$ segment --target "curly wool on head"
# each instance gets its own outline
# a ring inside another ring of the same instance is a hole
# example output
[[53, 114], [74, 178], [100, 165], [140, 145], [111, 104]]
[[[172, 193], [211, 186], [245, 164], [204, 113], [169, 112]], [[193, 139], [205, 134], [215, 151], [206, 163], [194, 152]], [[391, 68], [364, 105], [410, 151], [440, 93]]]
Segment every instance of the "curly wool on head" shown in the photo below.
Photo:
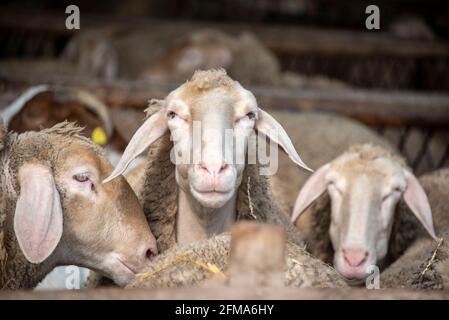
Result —
[[384, 158], [391, 159], [400, 164], [402, 167], [407, 168], [406, 162], [404, 158], [392, 152], [383, 147], [369, 143], [365, 144], [359, 144], [351, 146], [348, 151], [343, 154], [356, 154], [361, 160], [368, 161], [372, 161], [380, 158]]
[[203, 91], [209, 90], [221, 87], [228, 88], [233, 88], [235, 85], [235, 81], [228, 76], [226, 70], [219, 68], [221, 69], [199, 70], [195, 71], [191, 79], [186, 82], [187, 89], [194, 89], [198, 90]]

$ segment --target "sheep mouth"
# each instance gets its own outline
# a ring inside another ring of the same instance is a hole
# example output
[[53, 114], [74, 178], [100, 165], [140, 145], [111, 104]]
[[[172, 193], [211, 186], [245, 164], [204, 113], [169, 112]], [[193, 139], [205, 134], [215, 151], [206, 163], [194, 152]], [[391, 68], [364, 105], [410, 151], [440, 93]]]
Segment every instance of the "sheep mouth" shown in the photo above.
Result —
[[194, 187], [191, 187], [192, 191], [195, 193], [207, 196], [221, 196], [226, 195], [234, 191], [232, 190], [234, 189], [226, 190], [219, 190], [213, 189], [205, 190], [201, 190]]
[[190, 190], [192, 195], [202, 206], [210, 208], [220, 208], [230, 200], [234, 194], [234, 190], [222, 191], [220, 190], [200, 191], [192, 187]]
[[366, 279], [366, 277], [369, 275], [353, 275], [345, 274], [344, 272], [340, 272], [340, 273], [346, 282], [351, 285], [359, 285], [363, 284]]
[[231, 192], [232, 191], [225, 191], [227, 192], [219, 191], [201, 191], [195, 190], [199, 193], [204, 195], [208, 195], [212, 196], [217, 195], [215, 196], [225, 195]]
[[134, 275], [138, 273], [138, 272], [133, 269], [130, 265], [126, 263], [121, 259], [118, 257], [117, 256], [117, 260], [123, 267], [123, 268]]

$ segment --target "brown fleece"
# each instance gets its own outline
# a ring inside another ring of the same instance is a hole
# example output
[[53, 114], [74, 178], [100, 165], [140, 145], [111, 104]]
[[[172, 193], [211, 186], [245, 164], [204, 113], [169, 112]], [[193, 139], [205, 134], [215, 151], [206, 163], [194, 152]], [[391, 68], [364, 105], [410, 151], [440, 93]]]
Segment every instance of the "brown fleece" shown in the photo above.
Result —
[[310, 205], [301, 216], [301, 227], [299, 229], [306, 244], [306, 250], [316, 257], [327, 263], [332, 264], [334, 252], [330, 238], [329, 231], [331, 219], [330, 214], [330, 200], [329, 196], [326, 192], [322, 195]]
[[[158, 248], [161, 253], [176, 243], [176, 223], [178, 187], [175, 178], [175, 166], [170, 159], [170, 151], [173, 146], [168, 133], [153, 144], [149, 149], [147, 157], [147, 164], [142, 195], [138, 198], [143, 199], [143, 209], [149, 223], [158, 243]], [[237, 220], [254, 220], [282, 225], [287, 231], [287, 237], [291, 242], [302, 245], [302, 240], [297, 230], [289, 221], [286, 214], [279, 207], [272, 193], [270, 181], [270, 177], [259, 174], [259, 164], [247, 164], [243, 175], [241, 184], [238, 190], [237, 201]], [[157, 110], [157, 103], [153, 103], [147, 111], [148, 117]]]
[[[202, 286], [213, 278], [225, 280], [230, 246], [230, 236], [228, 232], [205, 240], [186, 245], [176, 245], [157, 257], [149, 269], [137, 276], [127, 288], [148, 288]], [[287, 247], [285, 278], [285, 285], [297, 287], [343, 287], [347, 284], [338, 273], [331, 267], [319, 260], [310, 256], [305, 250], [294, 244], [288, 242]], [[219, 269], [214, 271], [214, 266]]]
[[[18, 170], [25, 162], [33, 160], [48, 164], [53, 169], [60, 149], [74, 142], [84, 144], [99, 154], [105, 155], [103, 150], [92, 143], [86, 138], [79, 136], [82, 129], [68, 122], [64, 122], [51, 128], [36, 132], [31, 131], [22, 134], [10, 133], [5, 136], [3, 141], [4, 147], [0, 154], [0, 241], [0, 289], [32, 288], [38, 284], [53, 267], [51, 254], [43, 263], [33, 264], [27, 261], [19, 247], [13, 227], [13, 221], [17, 199], [20, 192], [20, 188], [17, 177]], [[64, 210], [64, 190], [59, 190]]]
[[[449, 176], [449, 169], [442, 169], [420, 177], [420, 182], [427, 194], [432, 210], [433, 218], [437, 236], [443, 237], [441, 243], [429, 238], [422, 227], [419, 231], [413, 230], [413, 225], [407, 225], [402, 234], [406, 235], [409, 242], [412, 237], [406, 234], [412, 232], [418, 238], [405, 252], [402, 256], [398, 259], [381, 274], [381, 286], [385, 287], [416, 288], [426, 289], [449, 288]], [[401, 203], [397, 211], [402, 215], [411, 215], [405, 205]], [[420, 224], [415, 221], [415, 225]]]
[[5, 136], [7, 135], [7, 131], [6, 126], [4, 123], [3, 119], [0, 116], [0, 152], [2, 149], [3, 151], [4, 145]]

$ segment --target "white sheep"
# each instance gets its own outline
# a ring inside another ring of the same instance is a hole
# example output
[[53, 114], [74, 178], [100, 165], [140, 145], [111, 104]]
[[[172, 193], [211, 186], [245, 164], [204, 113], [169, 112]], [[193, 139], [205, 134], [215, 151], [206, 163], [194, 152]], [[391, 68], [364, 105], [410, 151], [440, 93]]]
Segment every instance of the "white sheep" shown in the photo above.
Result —
[[[227, 76], [224, 70], [196, 71], [191, 80], [170, 93], [164, 100], [157, 102], [149, 108], [149, 117], [133, 136], [115, 170], [106, 181], [110, 181], [124, 172], [133, 159], [150, 146], [142, 195], [143, 207], [158, 242], [159, 249], [163, 251], [177, 242], [187, 243], [203, 239], [229, 230], [234, 221], [241, 219], [252, 219], [282, 224], [288, 229], [290, 240], [301, 244], [300, 237], [295, 229], [277, 206], [272, 194], [268, 176], [261, 174], [259, 163], [245, 164], [247, 153], [248, 139], [256, 130], [282, 147], [297, 165], [307, 168], [298, 155], [285, 131], [277, 121], [259, 107], [253, 94]], [[222, 143], [228, 132], [243, 143], [234, 147], [229, 143]], [[198, 159], [191, 162], [183, 162], [183, 156], [196, 155]], [[172, 163], [170, 156], [172, 149], [176, 166]], [[240, 163], [232, 159], [244, 159]], [[170, 134], [174, 143], [170, 141]], [[198, 135], [194, 135], [195, 129]]]
[[129, 186], [124, 179], [118, 179], [106, 184], [100, 182], [112, 172], [112, 167], [106, 159], [104, 151], [89, 140], [79, 135], [82, 129], [66, 122], [38, 132], [27, 132], [19, 135], [15, 133], [6, 134], [4, 129], [1, 135], [2, 146], [0, 154], [1, 189], [0, 198], [0, 288], [14, 289], [34, 287], [54, 266], [73, 264], [93, 269], [111, 278], [119, 285], [126, 285], [142, 268], [146, 266], [157, 252], [155, 239], [150, 230], [137, 199]]
[[[307, 181], [299, 193], [293, 212], [292, 218], [295, 222], [304, 211], [311, 206], [304, 219], [299, 219], [297, 225], [305, 238], [310, 251], [326, 261], [333, 261], [335, 268], [352, 283], [358, 283], [367, 276], [367, 268], [372, 265], [382, 266], [399, 255], [422, 231], [418, 220], [432, 238], [436, 238], [433, 225], [431, 209], [424, 190], [403, 159], [379, 146], [366, 144], [354, 146], [334, 160], [318, 169]], [[397, 203], [402, 197], [412, 213], [395, 215]], [[330, 200], [330, 209], [326, 197], [322, 196], [327, 190]]]

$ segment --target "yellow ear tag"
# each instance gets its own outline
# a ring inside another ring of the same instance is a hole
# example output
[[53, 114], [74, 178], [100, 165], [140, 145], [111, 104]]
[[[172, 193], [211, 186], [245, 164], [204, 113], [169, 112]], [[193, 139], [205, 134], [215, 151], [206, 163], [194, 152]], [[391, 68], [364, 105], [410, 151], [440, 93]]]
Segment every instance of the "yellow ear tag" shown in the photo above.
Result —
[[97, 144], [101, 145], [105, 145], [107, 142], [107, 136], [104, 130], [100, 127], [96, 127], [92, 132], [91, 139]]

